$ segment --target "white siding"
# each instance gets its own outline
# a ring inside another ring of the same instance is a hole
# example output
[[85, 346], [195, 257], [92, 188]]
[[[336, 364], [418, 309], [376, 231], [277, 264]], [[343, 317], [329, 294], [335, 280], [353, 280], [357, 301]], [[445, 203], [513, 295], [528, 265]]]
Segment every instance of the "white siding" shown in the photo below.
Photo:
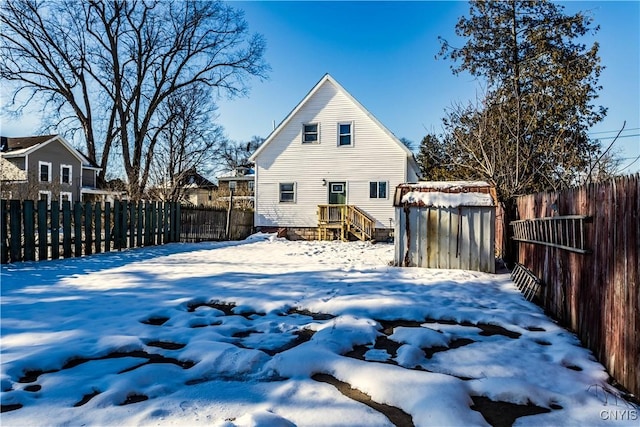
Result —
[[[329, 81], [325, 81], [307, 101], [295, 113], [256, 157], [256, 226], [317, 227], [317, 205], [328, 203], [328, 186], [323, 185], [323, 180], [329, 182], [342, 181], [347, 182], [347, 203], [358, 206], [378, 220], [376, 227], [390, 227], [394, 214], [392, 191], [397, 185], [413, 179], [413, 173], [408, 172], [407, 153], [362, 109], [346, 94]], [[302, 144], [302, 125], [310, 122], [319, 123], [319, 144]], [[279, 203], [279, 183], [295, 182], [296, 186], [296, 203]], [[340, 122], [352, 122], [353, 146], [338, 146], [338, 126]], [[369, 199], [369, 185], [371, 181], [387, 181], [387, 199]]]

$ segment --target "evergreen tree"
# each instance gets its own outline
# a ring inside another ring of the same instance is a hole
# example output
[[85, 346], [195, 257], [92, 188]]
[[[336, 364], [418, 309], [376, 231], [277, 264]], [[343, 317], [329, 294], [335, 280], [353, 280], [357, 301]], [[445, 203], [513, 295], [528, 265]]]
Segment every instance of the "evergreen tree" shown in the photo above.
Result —
[[[518, 194], [550, 188], [559, 188], [577, 184], [599, 152], [599, 143], [589, 140], [586, 131], [605, 116], [606, 109], [592, 105], [599, 89], [598, 78], [602, 69], [596, 43], [588, 47], [581, 42], [583, 36], [598, 30], [583, 13], [565, 14], [561, 5], [547, 1], [476, 1], [470, 3], [469, 16], [461, 17], [456, 26], [456, 34], [467, 39], [462, 48], [453, 48], [446, 40], [442, 40], [441, 56], [454, 62], [453, 73], [466, 72], [486, 80], [487, 96], [476, 108], [456, 110], [445, 121], [448, 142], [457, 146], [447, 148], [456, 155], [449, 159], [476, 177], [489, 180], [499, 187], [503, 202]], [[478, 136], [484, 138], [479, 145]]]

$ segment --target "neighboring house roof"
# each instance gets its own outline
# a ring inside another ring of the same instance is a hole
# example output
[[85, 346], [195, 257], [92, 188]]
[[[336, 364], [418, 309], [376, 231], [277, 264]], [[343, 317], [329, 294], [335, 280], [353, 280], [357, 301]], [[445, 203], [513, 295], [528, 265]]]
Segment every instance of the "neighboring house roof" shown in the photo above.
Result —
[[0, 149], [2, 156], [8, 158], [23, 157], [43, 147], [56, 140], [66, 147], [70, 153], [76, 157], [82, 164], [84, 168], [98, 170], [102, 169], [96, 163], [91, 161], [82, 153], [70, 145], [64, 138], [59, 135], [44, 135], [40, 136], [20, 137], [0, 137]]
[[251, 181], [255, 180], [255, 171], [249, 166], [244, 166], [239, 166], [232, 171], [225, 174], [217, 177], [217, 181]]
[[409, 159], [410, 166], [413, 167], [418, 175], [420, 170], [412, 152], [387, 128], [328, 73], [327, 72], [320, 80], [301, 101], [271, 133], [249, 159], [252, 163], [259, 157], [261, 152], [271, 143], [280, 132], [292, 119], [296, 114], [316, 93], [323, 85], [328, 83], [333, 85], [349, 99], [359, 108], [393, 140], [406, 154]]
[[198, 188], [217, 188], [217, 185], [212, 182], [200, 174], [194, 169], [191, 169], [185, 173], [183, 177], [179, 180], [178, 185], [183, 187]]

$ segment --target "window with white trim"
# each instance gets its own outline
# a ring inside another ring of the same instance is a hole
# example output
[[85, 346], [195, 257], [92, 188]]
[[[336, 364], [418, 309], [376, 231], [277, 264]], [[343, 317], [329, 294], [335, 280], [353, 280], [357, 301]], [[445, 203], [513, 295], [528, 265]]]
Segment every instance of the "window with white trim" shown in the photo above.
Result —
[[72, 166], [70, 165], [62, 164], [60, 167], [60, 182], [63, 184], [71, 184], [72, 182]]
[[295, 183], [279, 183], [279, 199], [280, 203], [295, 203]]
[[43, 190], [39, 191], [39, 200], [43, 200], [47, 202], [47, 207], [50, 208], [51, 204], [51, 191], [46, 191]]
[[349, 146], [353, 144], [352, 122], [344, 122], [342, 123], [338, 123], [338, 146]]
[[39, 180], [41, 182], [51, 182], [52, 163], [51, 162], [47, 162], [39, 161], [39, 168], [38, 166]]
[[302, 139], [302, 143], [309, 144], [316, 144], [320, 142], [319, 135], [319, 123], [304, 123], [303, 126]]
[[60, 195], [60, 202], [62, 202], [67, 201], [71, 203], [72, 201], [72, 193], [70, 192], [61, 192]]
[[385, 199], [387, 198], [387, 188], [388, 186], [386, 181], [378, 181], [376, 182], [370, 182], [370, 198], [374, 198]]

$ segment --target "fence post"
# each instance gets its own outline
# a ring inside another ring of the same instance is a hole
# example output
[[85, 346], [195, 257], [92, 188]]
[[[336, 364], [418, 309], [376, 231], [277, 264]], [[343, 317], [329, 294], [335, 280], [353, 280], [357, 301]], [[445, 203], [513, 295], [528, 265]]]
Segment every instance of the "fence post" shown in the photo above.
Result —
[[1, 246], [0, 253], [0, 263], [4, 264], [8, 263], [9, 256], [8, 235], [8, 204], [7, 200], [2, 199], [0, 202], [0, 241], [1, 239], [0, 246]]
[[59, 201], [55, 200], [51, 202], [51, 227], [50, 225], [51, 233], [51, 259], [59, 259], [60, 249], [60, 242], [59, 238], [60, 226], [60, 208]]
[[228, 206], [226, 220], [226, 229], [225, 227], [226, 235], [226, 240], [231, 240], [230, 229], [231, 231], [231, 215], [233, 203], [233, 189], [230, 189], [229, 205]]
[[39, 200], [37, 204], [37, 213], [38, 235], [38, 260], [46, 260], [48, 257], [48, 243], [49, 237], [47, 219], [48, 214], [47, 207], [47, 202], [44, 200]]
[[17, 262], [22, 261], [22, 244], [21, 240], [22, 236], [22, 215], [21, 202], [18, 200], [10, 200], [10, 232], [11, 236], [10, 247], [10, 256], [11, 262]]

